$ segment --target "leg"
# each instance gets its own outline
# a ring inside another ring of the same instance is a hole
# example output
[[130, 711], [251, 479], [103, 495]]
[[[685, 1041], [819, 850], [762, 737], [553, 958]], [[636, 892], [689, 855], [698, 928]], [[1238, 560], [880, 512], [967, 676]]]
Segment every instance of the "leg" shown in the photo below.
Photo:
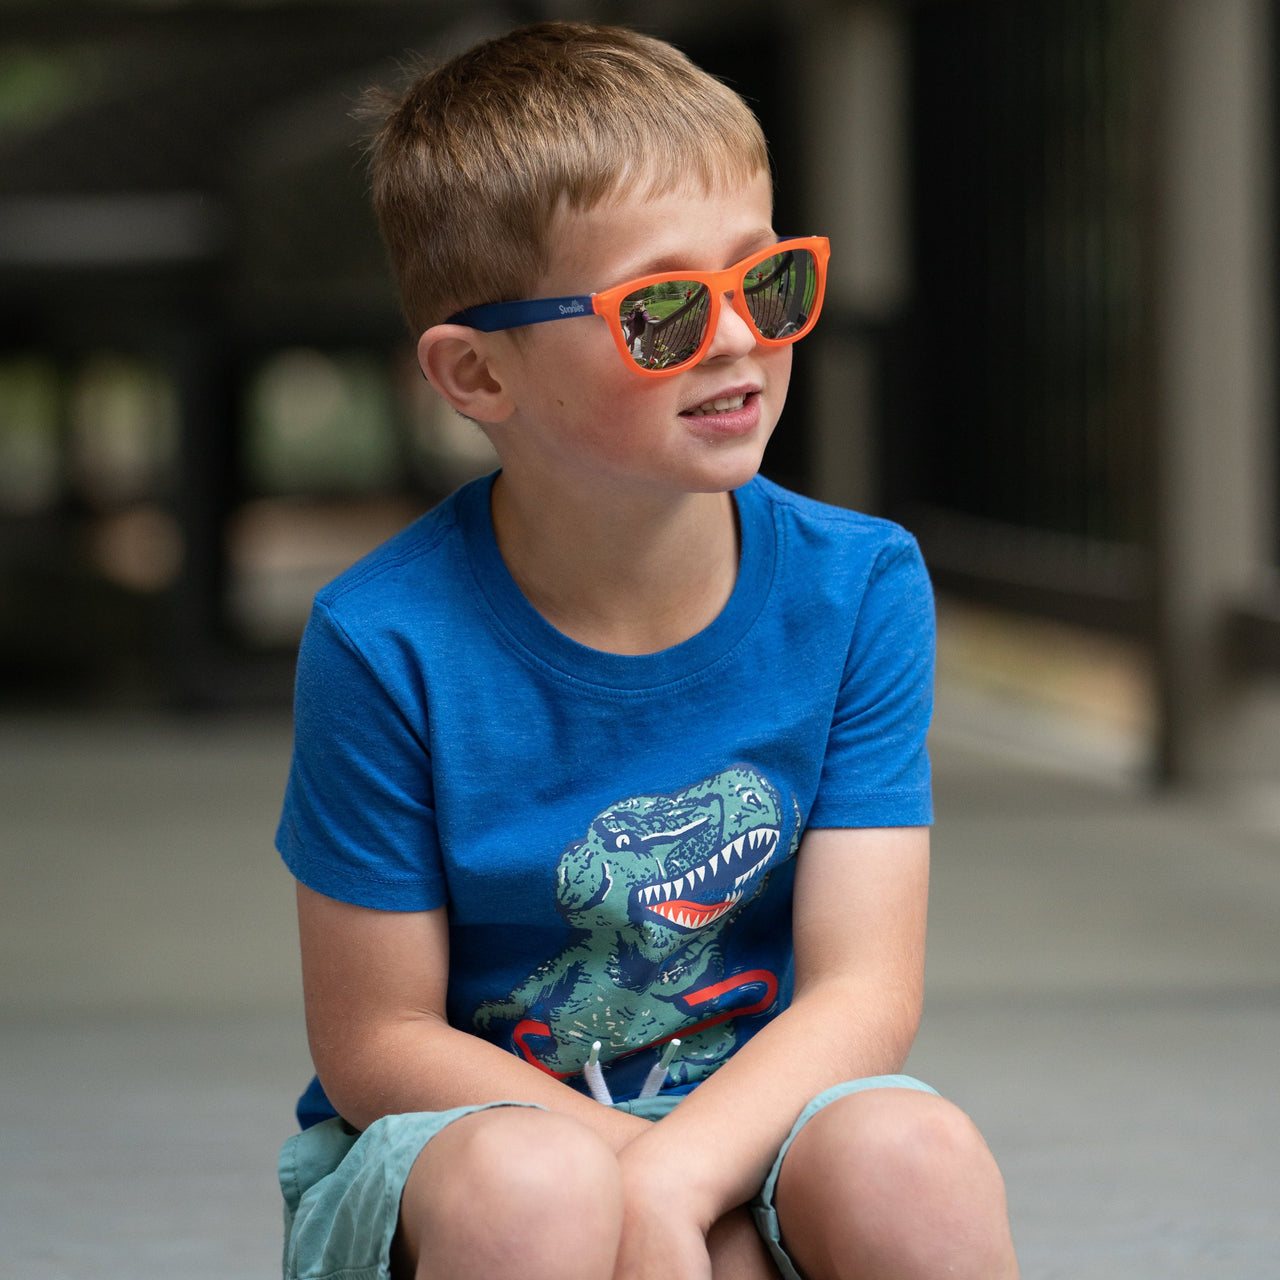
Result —
[[991, 1154], [971, 1121], [951, 1104], [932, 1094], [900, 1088], [879, 1088], [845, 1095], [815, 1114], [800, 1131], [782, 1163], [775, 1196], [783, 1242], [807, 1280], [932, 1280], [943, 1275], [959, 1280], [1016, 1280], [1018, 1272], [1009, 1229], [1003, 1182]]
[[779, 1274], [756, 1227], [749, 1209], [742, 1205], [723, 1217], [713, 1226], [707, 1237], [708, 1249], [712, 1264], [712, 1280], [779, 1280]]
[[587, 1128], [568, 1118], [535, 1109], [503, 1107], [475, 1113], [451, 1123], [424, 1147], [406, 1181], [392, 1257], [395, 1280], [609, 1280], [621, 1230], [621, 1188], [616, 1159], [610, 1149]]

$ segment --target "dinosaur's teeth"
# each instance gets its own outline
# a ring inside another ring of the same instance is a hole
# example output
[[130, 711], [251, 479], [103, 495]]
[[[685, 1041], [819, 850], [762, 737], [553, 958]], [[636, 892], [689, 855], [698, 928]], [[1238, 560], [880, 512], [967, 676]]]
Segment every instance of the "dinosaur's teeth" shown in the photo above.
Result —
[[731, 909], [741, 898], [744, 885], [762, 872], [780, 837], [778, 829], [757, 828], [728, 843], [706, 863], [694, 867], [673, 881], [645, 886], [639, 893], [639, 901], [647, 906], [678, 899], [687, 887], [690, 891], [706, 881], [708, 870], [714, 879], [723, 866], [726, 873], [734, 856], [745, 861], [745, 851], [762, 852], [762, 856], [753, 860], [753, 865], [732, 880], [732, 892], [724, 903], [704, 913], [664, 912], [673, 922], [691, 928], [710, 923]]

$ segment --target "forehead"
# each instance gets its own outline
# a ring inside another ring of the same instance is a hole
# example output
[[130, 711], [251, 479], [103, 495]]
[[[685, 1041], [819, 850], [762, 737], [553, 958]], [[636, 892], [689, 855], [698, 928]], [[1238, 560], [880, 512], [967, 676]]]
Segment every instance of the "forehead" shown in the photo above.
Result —
[[635, 276], [672, 269], [719, 270], [772, 240], [772, 187], [768, 172], [761, 171], [742, 183], [726, 183], [707, 190], [687, 182], [649, 191], [643, 184], [629, 185], [586, 208], [559, 207], [547, 232], [548, 268], [542, 283], [550, 292], [583, 293], [597, 291]]

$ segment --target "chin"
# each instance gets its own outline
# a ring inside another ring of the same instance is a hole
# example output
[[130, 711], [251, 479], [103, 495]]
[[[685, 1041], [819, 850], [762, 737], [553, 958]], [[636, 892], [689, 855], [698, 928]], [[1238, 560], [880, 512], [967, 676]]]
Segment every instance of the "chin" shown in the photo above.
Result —
[[705, 472], [689, 484], [690, 492], [715, 493], [731, 492], [750, 482], [759, 471], [762, 459], [758, 458], [752, 462], [740, 464], [732, 467], [725, 466], [714, 469], [714, 473]]
[[739, 441], [737, 447], [724, 449], [705, 469], [710, 482], [705, 491], [730, 491], [740, 488], [754, 478], [762, 466], [768, 437], [763, 440]]

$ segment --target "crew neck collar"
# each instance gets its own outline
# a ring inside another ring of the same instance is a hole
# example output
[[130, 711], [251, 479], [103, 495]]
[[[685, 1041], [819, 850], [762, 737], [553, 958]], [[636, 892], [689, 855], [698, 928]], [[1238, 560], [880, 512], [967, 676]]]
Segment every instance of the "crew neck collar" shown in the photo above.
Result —
[[617, 689], [640, 691], [692, 678], [724, 658], [746, 634], [764, 606], [773, 577], [776, 557], [776, 533], [769, 502], [758, 479], [732, 493], [737, 508], [741, 543], [738, 572], [733, 591], [723, 610], [707, 627], [680, 644], [651, 654], [627, 655], [605, 652], [580, 644], [547, 622], [528, 601], [510, 574], [498, 548], [492, 522], [490, 499], [496, 472], [466, 486], [457, 497], [458, 518], [475, 580], [499, 630], [534, 660], [573, 680]]

